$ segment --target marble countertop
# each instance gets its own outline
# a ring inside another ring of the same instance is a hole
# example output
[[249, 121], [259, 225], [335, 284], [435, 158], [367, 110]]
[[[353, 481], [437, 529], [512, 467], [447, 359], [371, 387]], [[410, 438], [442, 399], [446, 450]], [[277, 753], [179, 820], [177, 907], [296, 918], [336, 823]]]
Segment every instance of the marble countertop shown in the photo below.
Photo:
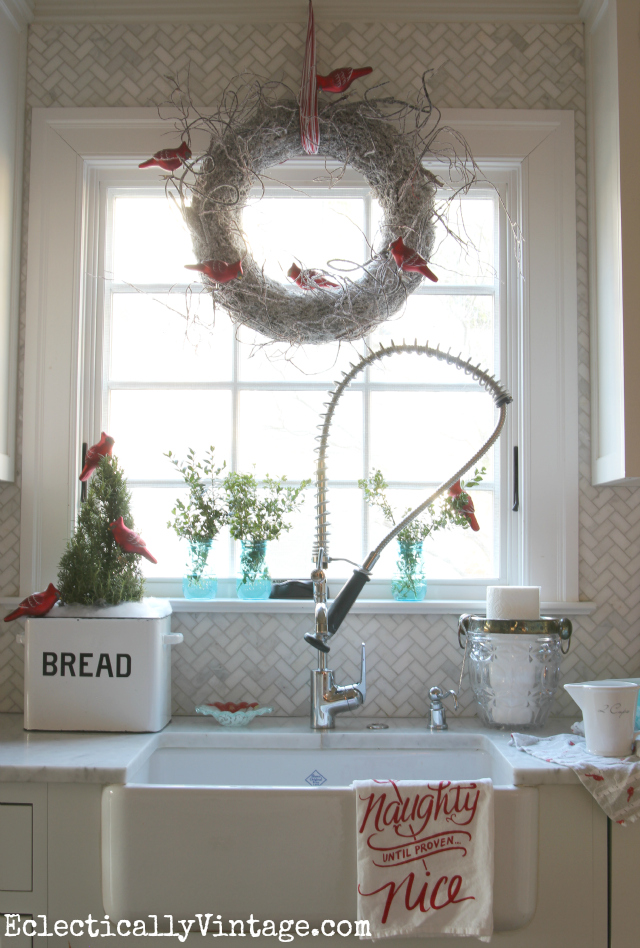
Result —
[[[477, 718], [449, 718], [448, 732], [430, 733], [423, 719], [376, 719], [356, 715], [339, 719], [335, 730], [324, 733], [310, 731], [308, 718], [258, 718], [247, 729], [224, 728], [204, 717], [176, 717], [163, 731], [156, 733], [112, 733], [24, 731], [22, 714], [0, 714], [0, 782], [62, 782], [107, 784], [128, 782], [156, 749], [164, 747], [215, 748], [220, 747], [291, 749], [299, 748], [372, 749], [397, 748], [407, 749], [480, 750], [488, 752], [502, 772], [513, 773], [510, 782], [524, 786], [547, 784], [576, 784], [578, 779], [571, 770], [538, 760], [509, 746], [510, 732], [484, 728]], [[554, 718], [535, 734], [542, 736], [569, 732], [573, 718]], [[369, 730], [371, 723], [385, 723], [389, 728], [382, 730]]]

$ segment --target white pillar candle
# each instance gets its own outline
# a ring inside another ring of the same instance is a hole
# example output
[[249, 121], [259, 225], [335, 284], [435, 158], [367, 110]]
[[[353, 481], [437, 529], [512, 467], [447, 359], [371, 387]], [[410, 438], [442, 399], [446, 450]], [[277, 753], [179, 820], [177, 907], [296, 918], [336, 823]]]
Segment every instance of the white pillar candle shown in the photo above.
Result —
[[488, 586], [487, 590], [486, 613], [487, 619], [506, 620], [516, 619], [521, 620], [527, 619], [531, 620], [540, 618], [540, 586]]

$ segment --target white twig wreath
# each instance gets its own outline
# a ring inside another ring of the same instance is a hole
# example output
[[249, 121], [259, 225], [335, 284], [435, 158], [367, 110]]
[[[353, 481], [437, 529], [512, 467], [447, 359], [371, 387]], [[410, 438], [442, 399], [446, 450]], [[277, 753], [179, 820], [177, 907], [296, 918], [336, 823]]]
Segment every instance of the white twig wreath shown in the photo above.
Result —
[[[416, 105], [385, 97], [350, 101], [347, 94], [319, 109], [320, 155], [361, 172], [382, 209], [383, 219], [377, 247], [365, 263], [335, 262], [341, 276], [323, 270], [303, 271], [307, 289], [280, 283], [268, 277], [250, 252], [242, 229], [242, 214], [252, 188], [263, 187], [270, 176], [266, 172], [288, 159], [303, 155], [297, 101], [292, 97], [278, 100], [269, 94], [280, 84], [251, 81], [240, 90], [229, 89], [215, 114], [199, 114], [176, 87], [174, 101], [183, 112], [178, 124], [183, 140], [190, 142], [192, 131], [205, 129], [211, 136], [207, 153], [195, 163], [187, 163], [171, 176], [199, 261], [242, 261], [243, 277], [224, 283], [202, 276], [216, 304], [224, 308], [235, 322], [249, 326], [270, 339], [296, 345], [360, 339], [399, 310], [423, 277], [418, 273], [400, 271], [388, 245], [398, 237], [428, 262], [435, 240], [437, 178], [421, 164], [426, 157], [434, 156], [458, 167], [460, 187], [466, 189], [475, 179], [475, 166], [464, 141], [451, 130], [439, 127], [439, 113], [432, 108], [425, 85]], [[463, 149], [463, 155], [441, 136], [448, 131]]]

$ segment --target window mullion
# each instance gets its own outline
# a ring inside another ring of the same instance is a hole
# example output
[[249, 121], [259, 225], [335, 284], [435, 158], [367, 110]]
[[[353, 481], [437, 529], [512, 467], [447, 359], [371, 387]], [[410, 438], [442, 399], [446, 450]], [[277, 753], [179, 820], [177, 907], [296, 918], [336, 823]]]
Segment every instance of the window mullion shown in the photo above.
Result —
[[[240, 392], [239, 385], [240, 346], [237, 329], [233, 332], [232, 351], [232, 374], [231, 397], [232, 418], [231, 429], [231, 456], [230, 467], [232, 471], [237, 471], [238, 457], [239, 417], [239, 396]], [[236, 544], [233, 538], [229, 535], [229, 557], [231, 578], [236, 574]]]

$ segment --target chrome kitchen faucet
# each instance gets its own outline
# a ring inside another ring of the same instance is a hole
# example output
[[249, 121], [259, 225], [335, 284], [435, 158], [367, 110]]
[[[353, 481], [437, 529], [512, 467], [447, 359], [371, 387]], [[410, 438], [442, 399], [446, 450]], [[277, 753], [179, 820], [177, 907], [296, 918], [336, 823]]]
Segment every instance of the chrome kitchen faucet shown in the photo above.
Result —
[[311, 670], [311, 701], [310, 724], [313, 729], [333, 729], [335, 725], [335, 716], [340, 713], [354, 710], [364, 704], [366, 697], [366, 675], [365, 644], [362, 642], [360, 682], [339, 687], [335, 683], [333, 671], [326, 668], [326, 655], [329, 650], [325, 640], [330, 636], [326, 589], [326, 575], [323, 567], [324, 549], [319, 549], [316, 566], [311, 575], [314, 586], [315, 616], [315, 635], [306, 638], [318, 651], [318, 667]]

